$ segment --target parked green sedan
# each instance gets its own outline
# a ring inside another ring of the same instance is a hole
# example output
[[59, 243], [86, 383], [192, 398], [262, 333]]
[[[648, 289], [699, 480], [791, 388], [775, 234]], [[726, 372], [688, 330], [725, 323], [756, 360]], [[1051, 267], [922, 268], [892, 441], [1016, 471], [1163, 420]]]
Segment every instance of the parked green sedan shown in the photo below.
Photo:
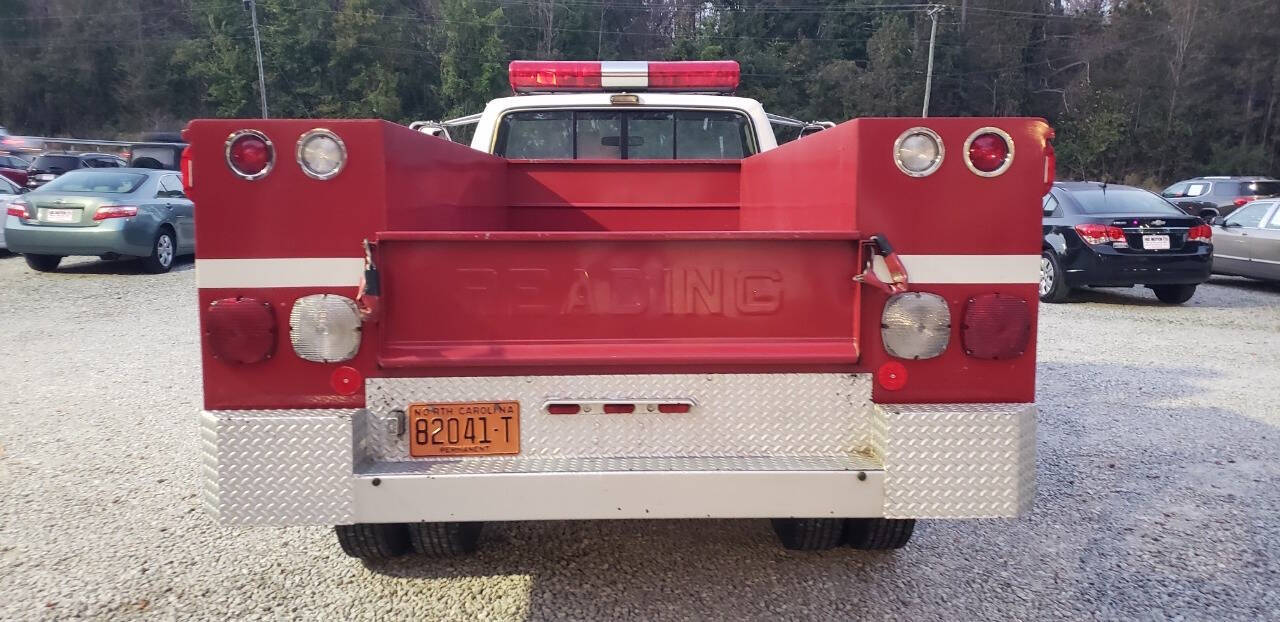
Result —
[[176, 256], [195, 252], [193, 205], [184, 195], [180, 178], [174, 171], [133, 168], [81, 169], [65, 174], [9, 204], [4, 224], [4, 237], [11, 252], [23, 253], [30, 268], [44, 272], [54, 271], [65, 256], [98, 256], [104, 259], [138, 256], [145, 271], [159, 273], [170, 271]]

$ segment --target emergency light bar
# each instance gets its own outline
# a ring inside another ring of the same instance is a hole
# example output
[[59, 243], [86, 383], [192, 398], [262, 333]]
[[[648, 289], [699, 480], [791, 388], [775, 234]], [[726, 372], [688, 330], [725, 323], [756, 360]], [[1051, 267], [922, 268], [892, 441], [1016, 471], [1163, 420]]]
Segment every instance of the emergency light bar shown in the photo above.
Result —
[[669, 61], [663, 62], [627, 61], [512, 61], [509, 66], [509, 78], [513, 91], [517, 93], [568, 91], [634, 91], [639, 90], [732, 93], [739, 86], [740, 68], [736, 61]]

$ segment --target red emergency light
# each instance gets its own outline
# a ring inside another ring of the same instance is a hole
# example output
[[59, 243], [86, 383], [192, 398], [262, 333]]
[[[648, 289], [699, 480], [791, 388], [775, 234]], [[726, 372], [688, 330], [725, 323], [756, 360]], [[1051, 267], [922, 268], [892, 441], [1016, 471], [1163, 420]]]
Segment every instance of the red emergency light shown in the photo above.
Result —
[[513, 91], [517, 93], [548, 92], [633, 91], [704, 92], [731, 93], [738, 87], [740, 76], [739, 63], [731, 61], [671, 61], [657, 62], [635, 61], [512, 61], [509, 67], [509, 78]]

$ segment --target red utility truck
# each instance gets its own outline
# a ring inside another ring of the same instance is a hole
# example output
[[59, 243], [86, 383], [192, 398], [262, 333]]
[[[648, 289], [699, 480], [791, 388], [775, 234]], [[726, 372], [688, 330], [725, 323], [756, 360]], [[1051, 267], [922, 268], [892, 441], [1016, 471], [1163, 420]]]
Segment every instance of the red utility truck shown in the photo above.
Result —
[[[1012, 517], [1026, 513], [1034, 495], [1034, 382], [1041, 197], [1052, 183], [1052, 129], [1031, 118], [860, 118], [829, 128], [769, 115], [753, 100], [734, 97], [739, 65], [729, 62], [514, 62], [509, 70], [515, 96], [495, 100], [478, 116], [410, 128], [377, 120], [194, 120], [183, 177], [196, 206], [205, 411], [201, 414], [206, 506], [224, 524], [334, 524], [342, 549], [360, 558], [464, 552], [475, 548], [484, 521], [637, 518], [768, 517], [786, 548], [897, 548], [908, 542], [916, 519]], [[810, 134], [779, 146], [772, 127], [779, 123]], [[463, 125], [475, 125], [470, 147], [445, 140]]]

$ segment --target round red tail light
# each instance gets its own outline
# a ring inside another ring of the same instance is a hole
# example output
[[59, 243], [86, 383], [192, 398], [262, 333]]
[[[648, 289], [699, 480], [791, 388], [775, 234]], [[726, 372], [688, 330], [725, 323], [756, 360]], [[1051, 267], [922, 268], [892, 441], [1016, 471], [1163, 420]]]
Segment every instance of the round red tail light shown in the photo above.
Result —
[[204, 318], [204, 333], [213, 357], [227, 363], [250, 364], [266, 360], [274, 354], [277, 331], [272, 308], [269, 303], [257, 299], [240, 297], [215, 300], [207, 307]]
[[1006, 171], [1013, 161], [1013, 146], [1012, 141], [1008, 134], [1001, 130], [991, 127], [987, 127], [979, 130], [970, 136], [966, 142], [965, 150], [967, 164], [972, 171], [980, 176], [993, 177], [1001, 174]]
[[241, 130], [230, 135], [226, 143], [226, 157], [229, 166], [236, 175], [247, 180], [254, 180], [262, 178], [269, 173], [273, 165], [275, 156], [273, 144], [264, 134], [255, 130]]

